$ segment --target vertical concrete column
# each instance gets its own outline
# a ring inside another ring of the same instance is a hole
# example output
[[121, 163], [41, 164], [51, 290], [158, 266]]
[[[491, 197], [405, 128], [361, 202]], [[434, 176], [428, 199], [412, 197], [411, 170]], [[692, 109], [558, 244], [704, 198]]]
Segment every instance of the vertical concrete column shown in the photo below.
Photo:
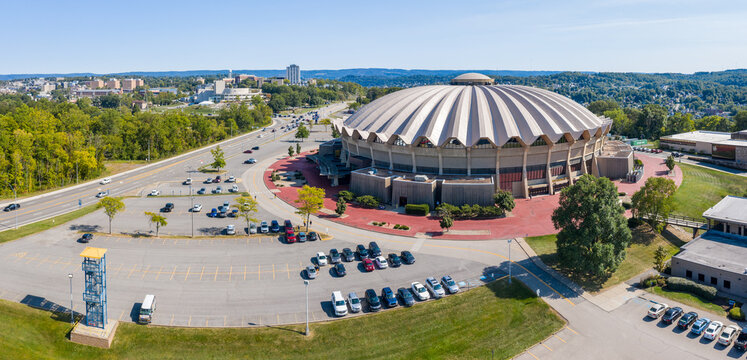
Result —
[[360, 146], [359, 148], [360, 142], [361, 141], [359, 138], [358, 140], [354, 140], [356, 145], [356, 155], [360, 155]]
[[522, 173], [522, 183], [523, 197], [525, 198], [529, 198], [528, 183], [526, 166], [527, 160], [527, 156], [529, 148], [530, 147], [525, 145], [524, 148], [523, 154]]
[[548, 193], [552, 195], [554, 192], [552, 179], [551, 170], [551, 152], [553, 145], [554, 144], [548, 143], [548, 148], [546, 164], [546, 177], [548, 185]]
[[496, 148], [495, 167], [495, 192], [498, 192], [500, 189], [500, 148], [498, 148], [497, 150]]
[[571, 142], [569, 142], [568, 151], [567, 150], [566, 169], [566, 175], [569, 181], [568, 185], [573, 185], [574, 180], [573, 176], [571, 172], [571, 163], [570, 165], [571, 151], [572, 145], [575, 144], [575, 141]]
[[371, 159], [371, 166], [375, 166], [375, 161], [374, 156], [373, 147], [371, 143], [368, 143], [369, 147]]
[[393, 170], [393, 158], [392, 154], [391, 145], [390, 145], [388, 150], [389, 164], [389, 170]]
[[347, 168], [351, 167], [350, 166], [350, 145], [347, 141], [343, 141], [343, 144], [347, 145], [345, 146], [344, 147], [345, 163]]
[[588, 174], [588, 170], [586, 166], [586, 163], [585, 156], [587, 153], [587, 147], [589, 141], [591, 141], [586, 139], [584, 140], [582, 156], [581, 158], [582, 170], [583, 175], [584, 174]]
[[467, 167], [467, 176], [471, 176], [471, 148], [469, 147], [466, 148]]
[[412, 162], [412, 172], [415, 173], [417, 172], [417, 168], [415, 152], [415, 147], [411, 145], [408, 145], [408, 146], [410, 150]]
[[438, 173], [439, 175], [443, 175], [443, 165], [442, 148], [440, 147], [437, 148], [438, 155], [439, 169]]

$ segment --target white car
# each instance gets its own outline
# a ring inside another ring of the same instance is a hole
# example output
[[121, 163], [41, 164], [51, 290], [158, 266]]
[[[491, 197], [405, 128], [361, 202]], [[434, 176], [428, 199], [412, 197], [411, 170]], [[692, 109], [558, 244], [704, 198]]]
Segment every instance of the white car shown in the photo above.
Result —
[[235, 235], [235, 229], [234, 225], [227, 225], [226, 230], [226, 234], [229, 235]]
[[226, 182], [235, 182], [236, 180], [234, 176], [229, 176], [227, 180], [226, 178]]
[[384, 269], [388, 268], [388, 263], [386, 259], [383, 256], [379, 256], [374, 259], [376, 266], [380, 269]]
[[102, 185], [105, 185], [111, 183], [111, 179], [109, 178], [105, 178], [100, 181], [101, 186]]
[[192, 184], [192, 180], [191, 178], [187, 178], [183, 183], [183, 185], [190, 185]]
[[257, 234], [257, 227], [255, 223], [250, 223], [249, 230], [250, 234]]
[[721, 331], [723, 328], [723, 323], [722, 323], [718, 321], [713, 321], [708, 327], [705, 331], [704, 336], [704, 338], [710, 340], [714, 340], [719, 334], [720, 336]]
[[269, 226], [267, 222], [266, 221], [262, 221], [260, 225], [260, 232], [263, 233], [269, 233]]
[[160, 191], [155, 189], [150, 192], [150, 196], [156, 196], [160, 195]]
[[307, 277], [310, 279], [315, 279], [317, 276], [317, 271], [315, 267], [313, 266], [307, 266], [305, 270], [306, 272]]
[[658, 318], [670, 307], [666, 304], [662, 303], [658, 303], [653, 305], [652, 305], [648, 312], [647, 316], [656, 319]]
[[426, 279], [426, 283], [425, 285], [429, 291], [433, 294], [435, 298], [440, 298], [444, 296], [445, 296], [445, 291], [444, 289], [434, 277], [429, 277]]
[[359, 298], [355, 292], [352, 292], [348, 294], [348, 301], [350, 308], [351, 312], [356, 313], [360, 312], [362, 310], [362, 306], [361, 302]]
[[198, 203], [199, 204], [194, 204], [192, 210], [192, 212], [200, 212], [202, 209], [202, 205]]
[[108, 191], [103, 191], [99, 192], [96, 196], [97, 198], [101, 198], [105, 197], [109, 195], [109, 191], [107, 190]]
[[738, 336], [741, 330], [734, 325], [730, 325], [725, 327], [718, 339], [718, 343], [725, 346], [729, 346], [732, 342], [734, 338]]
[[345, 299], [343, 297], [341, 291], [334, 291], [332, 294], [332, 303], [334, 310], [336, 316], [343, 316], [347, 315], [348, 311]]
[[318, 252], [316, 255], [317, 263], [319, 266], [324, 266], [328, 264], [326, 255], [322, 252]]
[[417, 282], [412, 282], [411, 287], [413, 293], [418, 299], [422, 301], [430, 299], [430, 295], [428, 291], [421, 283]]
[[229, 192], [238, 192], [239, 190], [238, 186], [235, 183], [229, 190]]

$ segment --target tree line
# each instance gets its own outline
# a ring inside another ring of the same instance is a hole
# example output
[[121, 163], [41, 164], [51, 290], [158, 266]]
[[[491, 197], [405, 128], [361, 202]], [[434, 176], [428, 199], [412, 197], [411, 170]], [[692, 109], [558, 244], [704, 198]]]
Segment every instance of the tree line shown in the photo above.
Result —
[[313, 106], [321, 105], [327, 102], [341, 101], [357, 95], [363, 92], [363, 88], [358, 84], [342, 82], [331, 80], [318, 80], [316, 85], [303, 86], [289, 85], [278, 85], [269, 83], [263, 84], [262, 89], [263, 93], [271, 95], [268, 104], [276, 113], [291, 107], [298, 107], [306, 105]]
[[126, 106], [114, 108], [95, 107], [89, 99], [80, 99], [75, 103], [52, 101], [44, 99], [35, 101], [27, 95], [0, 95], [0, 195], [8, 195], [12, 193], [11, 187], [15, 187], [19, 194], [48, 189], [97, 177], [104, 171], [104, 162], [108, 160], [153, 160], [178, 154], [228, 137], [270, 123], [272, 111], [261, 99], [255, 99], [253, 109], [246, 104], [235, 104], [222, 111], [214, 118], [175, 110], [162, 113], [137, 112]]

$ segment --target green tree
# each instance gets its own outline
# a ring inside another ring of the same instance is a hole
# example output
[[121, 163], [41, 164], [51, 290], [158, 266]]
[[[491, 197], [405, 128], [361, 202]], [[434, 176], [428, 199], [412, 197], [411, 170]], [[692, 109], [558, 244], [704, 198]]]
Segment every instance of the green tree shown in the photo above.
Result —
[[290, 147], [289, 145], [288, 151], [289, 157], [292, 157], [294, 153], [294, 149], [292, 145]]
[[301, 152], [301, 147], [299, 143], [296, 143], [296, 154], [300, 154]]
[[747, 130], [747, 110], [741, 110], [737, 112], [737, 113], [734, 117], [735, 126], [734, 130], [736, 131]]
[[219, 147], [221, 146], [216, 146], [216, 148], [212, 149], [211, 152], [214, 161], [211, 163], [211, 167], [218, 170], [220, 173], [220, 169], [226, 166], [225, 156], [223, 150]]
[[99, 205], [103, 208], [105, 213], [109, 220], [109, 232], [111, 235], [112, 231], [111, 225], [113, 218], [121, 211], [125, 209], [125, 205], [121, 198], [106, 197], [99, 200]]
[[627, 136], [634, 136], [634, 125], [633, 121], [629, 118], [625, 111], [621, 109], [615, 109], [611, 110], [605, 111], [603, 115], [613, 120], [612, 133]]
[[310, 134], [309, 130], [302, 124], [298, 126], [295, 136], [296, 139], [300, 139], [302, 140], [308, 138]]
[[452, 220], [451, 216], [444, 216], [440, 219], [439, 223], [440, 227], [448, 232], [449, 228], [453, 226], [453, 218]]
[[659, 272], [664, 272], [666, 265], [667, 252], [664, 248], [663, 246], [659, 245], [654, 254], [654, 268]]
[[588, 107], [589, 111], [597, 115], [603, 115], [605, 112], [619, 109], [620, 107], [617, 102], [611, 99], [606, 100], [599, 100], [591, 102]]
[[333, 138], [339, 138], [341, 135], [339, 131], [338, 131], [336, 127], [332, 127], [332, 134], [331, 134]]
[[336, 203], [336, 207], [335, 212], [340, 216], [342, 216], [345, 212], [347, 208], [347, 203], [346, 203], [344, 198], [340, 197], [339, 196]]
[[664, 127], [667, 116], [667, 109], [660, 105], [654, 104], [648, 104], [643, 107], [640, 115], [637, 120], [636, 127], [640, 136], [649, 139], [655, 139], [659, 137]]
[[503, 190], [499, 190], [494, 196], [494, 202], [496, 206], [497, 206], [505, 212], [509, 212], [513, 210], [515, 206], [514, 199], [511, 192]]
[[296, 212], [305, 219], [306, 227], [306, 231], [308, 231], [309, 221], [310, 215], [316, 213], [323, 208], [323, 204], [325, 193], [324, 189], [304, 185], [301, 189], [298, 190], [298, 198], [294, 201], [300, 205]]
[[631, 239], [631, 233], [624, 215], [624, 209], [618, 202], [617, 188], [608, 178], [598, 178], [588, 174], [579, 178], [574, 185], [568, 187], [561, 192], [558, 206], [551, 215], [555, 228], [560, 230], [557, 236], [557, 252], [561, 265], [580, 275], [602, 281], [615, 271], [626, 256], [625, 250]]
[[246, 230], [248, 234], [249, 232], [250, 223], [258, 221], [255, 217], [258, 210], [258, 205], [256, 200], [251, 196], [243, 196], [236, 198], [236, 203], [230, 206], [238, 210], [238, 216], [244, 219], [246, 223]]
[[319, 123], [319, 124], [324, 126], [325, 130], [324, 129], [325, 133], [327, 131], [327, 127], [331, 125], [332, 123], [330, 119], [328, 118], [323, 118]]
[[150, 224], [154, 224], [156, 227], [156, 238], [157, 236], [158, 238], [159, 234], [160, 227], [165, 226], [168, 224], [166, 218], [157, 213], [151, 212], [144, 212], [144, 213], [148, 218], [148, 220]]
[[646, 181], [643, 187], [632, 196], [632, 212], [634, 217], [646, 217], [648, 222], [657, 232], [661, 232], [666, 224], [661, 221], [669, 217], [674, 208], [671, 197], [674, 193], [676, 189], [674, 181], [670, 179], [661, 177], [649, 177]]
[[674, 169], [675, 165], [675, 160], [673, 156], [671, 155], [669, 155], [665, 161], [665, 163], [670, 173]]

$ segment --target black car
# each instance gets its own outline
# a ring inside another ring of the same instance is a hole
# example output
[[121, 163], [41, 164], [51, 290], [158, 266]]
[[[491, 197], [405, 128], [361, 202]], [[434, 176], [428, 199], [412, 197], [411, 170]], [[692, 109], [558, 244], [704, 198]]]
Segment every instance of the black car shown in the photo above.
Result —
[[358, 255], [361, 260], [368, 258], [369, 254], [369, 252], [367, 248], [364, 245], [360, 244], [356, 247]]
[[8, 205], [2, 210], [6, 212], [10, 211], [13, 211], [21, 208], [21, 205], [17, 203], [13, 203]]
[[415, 302], [414, 298], [412, 294], [409, 289], [405, 288], [399, 288], [398, 291], [398, 295], [406, 307], [412, 306]]
[[341, 262], [341, 256], [337, 249], [334, 248], [330, 250], [329, 255], [330, 261], [332, 264], [336, 264]]
[[258, 150], [261, 148], [259, 146], [256, 146], [252, 147], [252, 150]]
[[397, 300], [395, 295], [393, 291], [388, 287], [382, 288], [382, 292], [381, 296], [387, 308], [392, 308], [397, 306]]
[[336, 274], [340, 277], [344, 277], [346, 274], [346, 270], [343, 264], [341, 263], [337, 263], [334, 267]]
[[89, 233], [84, 233], [80, 239], [81, 244], [82, 243], [86, 243], [90, 242], [93, 238], [93, 235]]
[[747, 350], [747, 331], [742, 331], [738, 337], [734, 340], [734, 348], [738, 350], [744, 351]]
[[376, 257], [381, 256], [381, 251], [377, 243], [373, 241], [369, 243], [369, 248], [370, 256], [372, 257]]
[[174, 208], [174, 204], [172, 203], [166, 203], [164, 207], [161, 210], [161, 212], [171, 212]]
[[345, 262], [350, 262], [355, 260], [355, 255], [353, 251], [349, 248], [343, 248], [342, 252], [342, 256]]
[[683, 309], [679, 307], [674, 307], [667, 310], [662, 318], [662, 321], [667, 324], [671, 324], [681, 316], [683, 312]]
[[368, 304], [369, 310], [372, 312], [376, 312], [382, 309], [381, 301], [373, 289], [368, 289], [365, 293], [366, 300]]
[[280, 232], [280, 228], [279, 224], [277, 220], [272, 220], [271, 223], [270, 227], [270, 231], [274, 233]]
[[308, 240], [311, 241], [315, 241], [319, 239], [319, 237], [317, 233], [315, 232], [309, 232], [308, 236]]
[[698, 314], [695, 312], [688, 312], [681, 317], [678, 323], [678, 327], [685, 329], [689, 328], [698, 318]]
[[389, 255], [388, 253], [389, 266], [394, 267], [399, 267], [402, 263], [402, 262], [399, 256], [395, 253], [390, 253]]
[[415, 262], [415, 258], [414, 257], [411, 253], [410, 251], [402, 251], [400, 256], [403, 263], [408, 264], [412, 264]]
[[202, 195], [206, 193], [206, 188], [200, 188], [197, 192], [198, 195]]

